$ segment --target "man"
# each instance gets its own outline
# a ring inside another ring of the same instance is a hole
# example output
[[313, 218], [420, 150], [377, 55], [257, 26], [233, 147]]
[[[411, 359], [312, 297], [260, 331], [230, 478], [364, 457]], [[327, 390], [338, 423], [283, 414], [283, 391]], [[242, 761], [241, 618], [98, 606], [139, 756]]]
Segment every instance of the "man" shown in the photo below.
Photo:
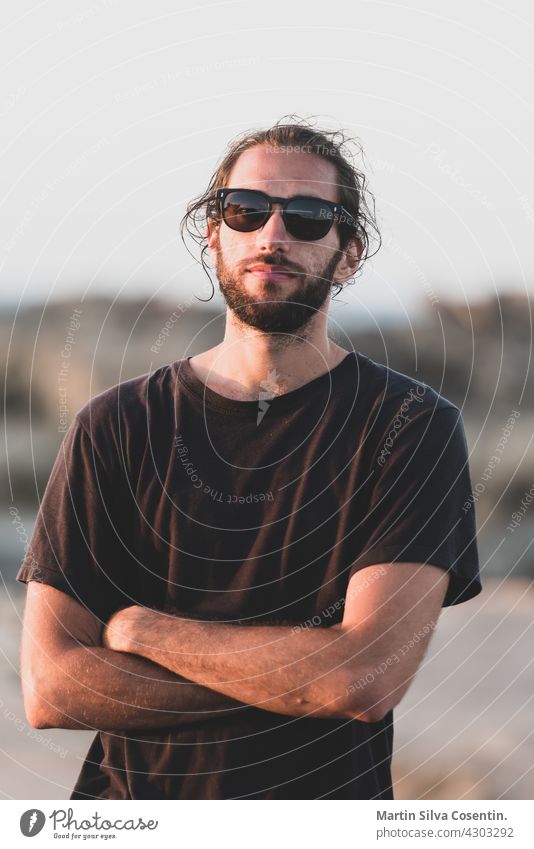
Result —
[[239, 138], [229, 149], [205, 193], [189, 206], [185, 223], [205, 222], [203, 250], [209, 250], [227, 306], [225, 336], [218, 346], [116, 386], [91, 400], [76, 416], [54, 466], [19, 580], [29, 583], [22, 648], [22, 680], [27, 714], [32, 726], [99, 729], [70, 798], [242, 799], [318, 798], [392, 799], [393, 713], [420, 664], [442, 607], [469, 599], [481, 591], [472, 511], [460, 510], [470, 492], [465, 439], [458, 409], [429, 387], [333, 343], [327, 336], [329, 293], [352, 278], [366, 254], [373, 221], [365, 202], [364, 182], [334, 137], [295, 120]]

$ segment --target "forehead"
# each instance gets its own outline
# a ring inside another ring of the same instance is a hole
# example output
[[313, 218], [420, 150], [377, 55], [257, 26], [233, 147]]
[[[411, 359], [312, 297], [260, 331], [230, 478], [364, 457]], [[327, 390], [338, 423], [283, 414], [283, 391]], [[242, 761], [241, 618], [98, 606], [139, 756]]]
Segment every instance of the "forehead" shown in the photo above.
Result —
[[283, 149], [278, 149], [264, 145], [258, 145], [241, 153], [230, 173], [227, 182], [228, 187], [243, 188], [254, 188], [275, 196], [286, 197], [298, 194], [305, 195], [314, 195], [332, 201], [338, 201], [337, 170], [333, 163], [316, 154]]

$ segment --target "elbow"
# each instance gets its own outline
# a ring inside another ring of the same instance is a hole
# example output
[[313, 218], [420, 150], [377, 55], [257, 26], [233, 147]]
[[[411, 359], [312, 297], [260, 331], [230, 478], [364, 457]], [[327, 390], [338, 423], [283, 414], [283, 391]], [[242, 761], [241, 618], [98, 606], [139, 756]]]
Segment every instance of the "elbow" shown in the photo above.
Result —
[[375, 723], [383, 721], [392, 708], [381, 702], [365, 704], [363, 704], [357, 702], [350, 705], [346, 711], [345, 716], [354, 719], [367, 723]]
[[360, 668], [356, 670], [338, 669], [319, 686], [317, 681], [293, 693], [294, 703], [292, 713], [297, 716], [305, 712], [318, 718], [337, 719], [355, 719], [368, 723], [374, 723], [382, 721], [400, 700], [399, 687], [395, 690], [388, 686], [388, 680], [384, 675], [379, 678], [370, 672], [365, 675]]
[[31, 728], [40, 729], [56, 727], [51, 720], [47, 706], [43, 700], [39, 699], [33, 695], [29, 697], [25, 696], [24, 701], [24, 708], [27, 721]]
[[346, 717], [369, 723], [381, 722], [395, 706], [392, 693], [379, 686], [377, 681], [369, 680], [364, 676], [350, 682], [346, 688], [343, 704], [344, 713]]
[[354, 718], [367, 723], [374, 723], [381, 722], [388, 714], [391, 708], [386, 708], [379, 704], [375, 705], [371, 705], [361, 713], [356, 710], [352, 718]]
[[25, 715], [28, 723], [32, 728], [39, 729], [61, 727], [57, 720], [57, 711], [54, 711], [50, 700], [50, 696], [46, 691], [42, 683], [38, 683], [33, 679], [31, 680], [25, 679], [23, 683], [23, 695]]
[[347, 674], [338, 672], [328, 682], [326, 687], [314, 687], [296, 695], [296, 702], [294, 714], [300, 714], [306, 712], [318, 718], [335, 719], [355, 719], [369, 723], [381, 721], [393, 707], [391, 703], [391, 694], [385, 695], [379, 692], [375, 682], [369, 682], [364, 678], [356, 679], [355, 675]]
[[29, 724], [31, 728], [36, 729], [44, 729], [56, 727], [53, 723], [49, 722], [44, 712], [40, 711], [30, 710], [32, 711], [26, 710], [26, 717]]

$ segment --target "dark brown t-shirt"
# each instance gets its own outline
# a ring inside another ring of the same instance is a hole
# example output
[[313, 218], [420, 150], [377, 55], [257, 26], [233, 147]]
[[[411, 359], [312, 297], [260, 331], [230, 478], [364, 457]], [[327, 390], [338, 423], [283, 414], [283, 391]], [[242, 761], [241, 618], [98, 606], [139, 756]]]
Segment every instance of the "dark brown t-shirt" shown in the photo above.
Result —
[[[54, 464], [19, 580], [38, 580], [67, 592], [105, 621], [119, 607], [137, 603], [185, 616], [239, 624], [266, 623], [328, 627], [341, 621], [349, 576], [368, 565], [394, 561], [428, 562], [451, 572], [444, 606], [467, 600], [481, 591], [473, 510], [463, 508], [471, 493], [464, 430], [458, 409], [431, 388], [353, 351], [335, 369], [288, 393], [273, 397], [270, 374], [258, 401], [234, 401], [204, 387], [186, 358], [118, 385], [93, 398], [75, 417]], [[393, 711], [377, 723], [284, 716], [251, 707], [235, 718], [199, 720], [180, 727], [120, 736], [101, 732], [95, 737], [71, 798], [169, 799], [268, 798], [392, 799], [390, 766], [393, 740]]]

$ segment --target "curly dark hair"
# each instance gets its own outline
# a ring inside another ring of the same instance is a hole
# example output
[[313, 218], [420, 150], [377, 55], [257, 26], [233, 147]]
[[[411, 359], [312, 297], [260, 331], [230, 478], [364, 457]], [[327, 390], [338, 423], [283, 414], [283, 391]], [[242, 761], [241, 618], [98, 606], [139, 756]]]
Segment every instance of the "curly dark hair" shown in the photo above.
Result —
[[[215, 193], [217, 189], [226, 187], [230, 173], [239, 156], [245, 151], [258, 145], [266, 145], [287, 150], [298, 149], [324, 158], [333, 163], [337, 172], [338, 200], [354, 218], [355, 226], [339, 225], [340, 247], [343, 251], [351, 241], [359, 241], [362, 247], [359, 273], [365, 260], [377, 252], [381, 243], [380, 235], [376, 220], [374, 197], [368, 189], [366, 175], [356, 167], [354, 154], [350, 146], [354, 146], [363, 159], [363, 151], [359, 142], [355, 138], [350, 138], [341, 130], [331, 131], [315, 128], [310, 121], [295, 115], [285, 115], [268, 129], [246, 131], [230, 142], [224, 155], [212, 176], [206, 189], [189, 203], [180, 224], [181, 237], [189, 252], [185, 236], [189, 235], [200, 248], [200, 261], [213, 287], [206, 260], [208, 248], [205, 232], [208, 220], [218, 221]], [[339, 285], [337, 295], [343, 286]], [[377, 246], [371, 251], [374, 242]]]

